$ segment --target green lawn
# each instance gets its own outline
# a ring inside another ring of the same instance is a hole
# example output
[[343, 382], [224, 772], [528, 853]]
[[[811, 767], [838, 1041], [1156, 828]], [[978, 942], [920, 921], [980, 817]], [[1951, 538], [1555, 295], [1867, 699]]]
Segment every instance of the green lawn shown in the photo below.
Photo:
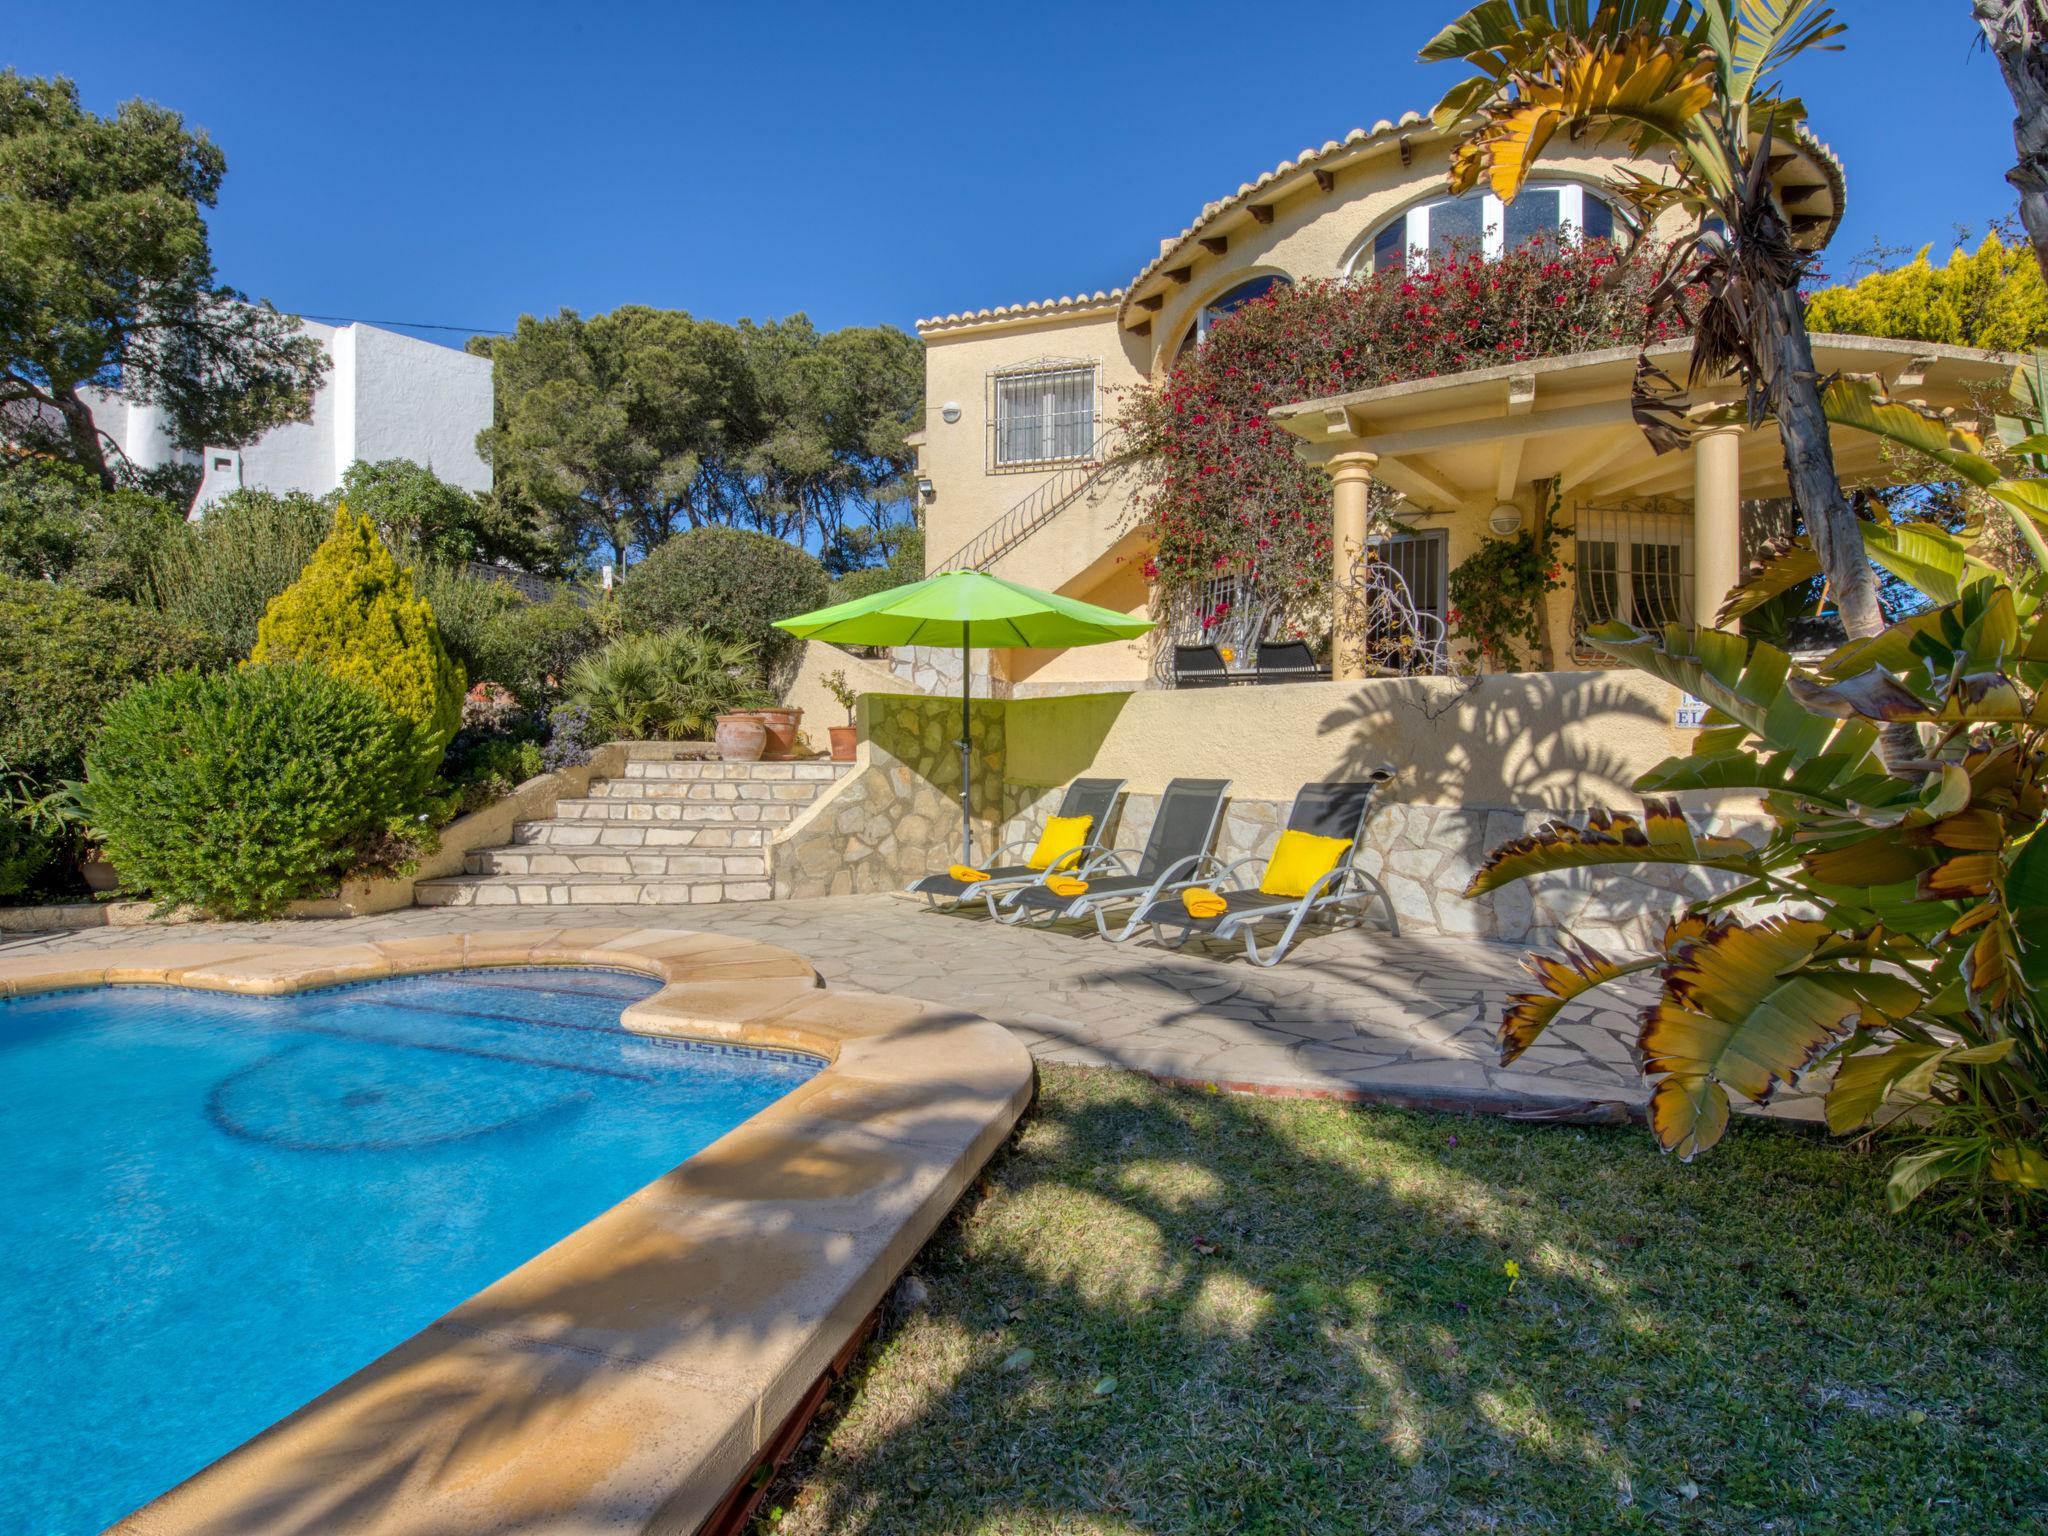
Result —
[[1659, 1155], [1642, 1131], [1575, 1129], [1170, 1090], [1130, 1074], [1047, 1068], [1035, 1113], [915, 1267], [930, 1296], [870, 1347], [770, 1496], [761, 1529], [777, 1532], [1177, 1532], [2048, 1531], [2048, 1360], [2042, 1330], [2048, 1261], [1885, 1216], [1877, 1166], [1795, 1132], [1740, 1123], [1719, 1150], [1691, 1168]]

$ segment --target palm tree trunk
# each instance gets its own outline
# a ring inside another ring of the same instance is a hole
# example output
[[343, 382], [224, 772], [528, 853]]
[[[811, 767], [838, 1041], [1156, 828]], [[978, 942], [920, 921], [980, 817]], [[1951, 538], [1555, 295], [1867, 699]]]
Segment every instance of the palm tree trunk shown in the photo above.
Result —
[[1799, 293], [1790, 289], [1772, 293], [1766, 308], [1773, 403], [1779, 424], [1788, 479], [1833, 598], [1851, 637], [1873, 636], [1885, 628], [1874, 572], [1865, 552], [1854, 512], [1840, 486]]
[[1973, 12], [1998, 63], [2016, 107], [2014, 137], [2018, 160], [2006, 179], [2020, 192], [2020, 212], [2044, 274], [2048, 277], [2048, 7], [2040, 0], [1974, 0]]
[[[1788, 479], [1831, 595], [1851, 639], [1876, 635], [1887, 628], [1875, 577], [1856, 518], [1838, 480], [1800, 295], [1794, 287], [1771, 293], [1764, 314], [1770, 353], [1770, 390], [1781, 436]], [[1884, 761], [1898, 771], [1924, 757], [1924, 747], [1915, 725], [1901, 723], [1884, 726], [1878, 746]]]

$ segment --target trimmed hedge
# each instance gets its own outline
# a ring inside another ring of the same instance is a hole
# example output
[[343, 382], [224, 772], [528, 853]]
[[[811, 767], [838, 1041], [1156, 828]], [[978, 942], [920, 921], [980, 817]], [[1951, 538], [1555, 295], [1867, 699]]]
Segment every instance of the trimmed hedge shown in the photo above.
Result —
[[107, 706], [140, 681], [180, 668], [211, 669], [226, 664], [227, 656], [215, 640], [146, 609], [39, 582], [0, 578], [0, 762], [41, 789], [82, 774], [86, 755]]
[[309, 664], [255, 665], [212, 675], [181, 671], [139, 685], [114, 704], [87, 759], [86, 808], [96, 835], [128, 887], [153, 895], [166, 907], [190, 905], [222, 918], [272, 916], [292, 900], [328, 894], [352, 868], [388, 859], [395, 843], [417, 832], [413, 729], [370, 689]]
[[639, 633], [657, 633], [683, 627], [754, 646], [763, 666], [771, 671], [794, 652], [795, 640], [772, 622], [825, 605], [830, 599], [831, 584], [818, 560], [785, 541], [749, 530], [705, 526], [668, 538], [621, 579], [617, 600], [626, 627]]

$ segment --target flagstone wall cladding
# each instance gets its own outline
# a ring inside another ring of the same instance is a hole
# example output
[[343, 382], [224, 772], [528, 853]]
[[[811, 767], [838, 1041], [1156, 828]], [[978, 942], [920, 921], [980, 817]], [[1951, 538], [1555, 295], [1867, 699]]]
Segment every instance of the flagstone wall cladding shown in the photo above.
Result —
[[[1469, 901], [1462, 892], [1490, 849], [1554, 820], [1583, 820], [1572, 812], [1403, 803], [1398, 777], [1379, 800], [1367, 824], [1362, 866], [1384, 883], [1405, 932], [1547, 945], [1564, 932], [1606, 949], [1647, 950], [1685, 902], [1731, 884], [1733, 878], [1658, 866], [1574, 871], [1530, 880]], [[774, 887], [778, 898], [901, 890], [923, 873], [944, 868], [958, 858], [958, 700], [873, 694], [862, 700], [865, 763], [805, 813], [774, 844]], [[1012, 840], [1034, 837], [1064, 788], [1006, 781], [1006, 706], [998, 700], [973, 705], [975, 843], [978, 856]], [[1245, 798], [1228, 801], [1214, 850], [1226, 864], [1247, 856], [1263, 861], [1277, 840], [1290, 806], [1283, 801]], [[1155, 793], [1126, 793], [1105, 834], [1112, 846], [1134, 850], [1144, 845], [1160, 799]], [[1759, 815], [1694, 814], [1701, 830], [1762, 840], [1767, 827]]]
[[[773, 845], [773, 882], [777, 898], [870, 893], [902, 889], [919, 876], [958, 861], [960, 830], [959, 701], [870, 694], [860, 701], [865, 762], [804, 814]], [[981, 702], [973, 705], [969, 723], [975, 763], [971, 793], [977, 854], [987, 851], [994, 830], [1010, 818], [1022, 793], [1005, 784], [1005, 712], [1001, 703]]]

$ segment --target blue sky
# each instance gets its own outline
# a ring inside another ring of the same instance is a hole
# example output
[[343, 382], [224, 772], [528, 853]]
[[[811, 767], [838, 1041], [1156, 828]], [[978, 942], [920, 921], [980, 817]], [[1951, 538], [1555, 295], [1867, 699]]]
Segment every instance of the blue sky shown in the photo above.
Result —
[[[1454, 6], [1380, 3], [1282, 12], [1206, 3], [981, 5], [658, 4], [611, 0], [577, 6], [366, 0], [349, 5], [0, 3], [0, 60], [29, 73], [72, 75], [94, 111], [139, 94], [178, 109], [222, 143], [231, 169], [212, 230], [224, 280], [305, 314], [508, 329], [520, 313], [651, 303], [727, 320], [807, 312], [822, 326], [910, 322], [920, 315], [1120, 285], [1209, 201], [1308, 145], [1433, 102], [1458, 75], [1413, 57]], [[1849, 171], [1849, 217], [1829, 256], [1837, 272], [1874, 239], [1916, 247], [2010, 210], [2011, 107], [1993, 62], [1974, 46], [1967, 0], [1841, 0], [1848, 50], [1801, 60], [1790, 79]]]

